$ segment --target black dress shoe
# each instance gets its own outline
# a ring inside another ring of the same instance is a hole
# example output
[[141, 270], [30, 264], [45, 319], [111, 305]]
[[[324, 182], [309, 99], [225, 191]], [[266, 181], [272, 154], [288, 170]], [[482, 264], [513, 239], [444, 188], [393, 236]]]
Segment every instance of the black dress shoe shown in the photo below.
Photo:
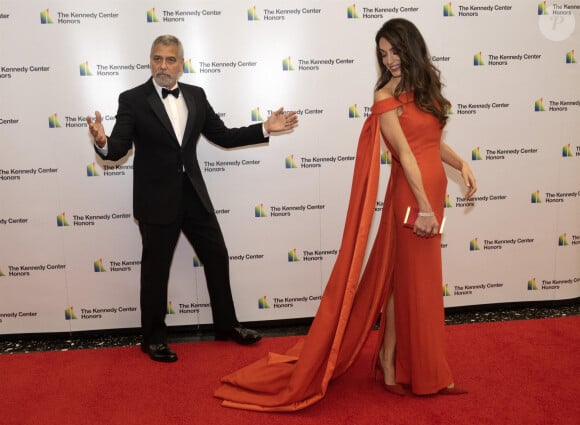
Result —
[[166, 344], [147, 344], [149, 345], [142, 344], [141, 349], [144, 353], [148, 354], [151, 359], [155, 361], [162, 362], [174, 362], [178, 360], [176, 353], [169, 348]]
[[249, 345], [258, 342], [262, 338], [260, 334], [253, 330], [244, 328], [240, 326], [235, 326], [227, 330], [216, 331], [215, 340], [233, 340], [237, 343], [243, 345]]

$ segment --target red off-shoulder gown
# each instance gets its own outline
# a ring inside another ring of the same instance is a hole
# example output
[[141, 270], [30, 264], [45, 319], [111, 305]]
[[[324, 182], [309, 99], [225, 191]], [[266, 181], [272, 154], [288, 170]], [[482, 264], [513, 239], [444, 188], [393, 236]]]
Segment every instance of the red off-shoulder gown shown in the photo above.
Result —
[[[407, 207], [416, 203], [398, 159], [394, 156], [380, 223], [368, 261], [363, 264], [376, 200], [379, 175], [381, 138], [379, 116], [383, 113], [401, 106], [403, 112], [399, 119], [405, 135], [418, 162], [427, 194], [438, 219], [442, 220], [445, 191], [447, 182], [440, 156], [441, 130], [437, 118], [418, 109], [413, 102], [412, 95], [402, 95], [399, 100], [388, 98], [374, 104], [360, 134], [353, 176], [350, 199], [339, 253], [308, 335], [283, 354], [269, 353], [263, 358], [223, 378], [214, 395], [223, 400], [223, 406], [258, 411], [293, 411], [303, 409], [324, 397], [330, 381], [346, 372], [355, 360], [390, 293], [394, 292], [397, 339], [396, 376], [398, 382], [409, 385], [415, 394], [432, 394], [453, 382], [444, 351], [444, 317], [442, 291], [440, 236], [427, 239], [420, 238], [402, 224]], [[380, 331], [382, 341], [383, 323]]]

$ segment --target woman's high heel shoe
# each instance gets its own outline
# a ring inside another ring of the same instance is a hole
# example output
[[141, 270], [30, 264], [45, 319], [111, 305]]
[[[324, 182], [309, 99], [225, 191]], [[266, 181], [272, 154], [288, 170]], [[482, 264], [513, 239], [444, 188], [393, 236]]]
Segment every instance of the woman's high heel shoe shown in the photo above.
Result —
[[460, 387], [454, 385], [453, 387], [448, 387], [441, 390], [436, 394], [443, 395], [459, 395], [468, 393], [468, 391]]
[[384, 371], [379, 359], [378, 358], [375, 367], [375, 381], [377, 380], [377, 376], [380, 372], [382, 383], [383, 383], [383, 387], [386, 391], [399, 396], [404, 396], [408, 394], [401, 384], [388, 384], [384, 383]]

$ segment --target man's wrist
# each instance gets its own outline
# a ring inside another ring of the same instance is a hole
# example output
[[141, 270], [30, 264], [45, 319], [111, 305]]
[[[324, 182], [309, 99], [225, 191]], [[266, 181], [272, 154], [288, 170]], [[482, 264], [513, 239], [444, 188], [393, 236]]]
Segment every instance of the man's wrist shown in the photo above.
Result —
[[105, 139], [105, 142], [102, 147], [95, 139], [95, 143], [94, 141], [95, 146], [100, 153], [106, 156], [107, 154], [108, 156], [108, 139]]
[[266, 122], [263, 122], [262, 125], [262, 129], [263, 135], [266, 139], [267, 138], [270, 136], [270, 133], [266, 126]]

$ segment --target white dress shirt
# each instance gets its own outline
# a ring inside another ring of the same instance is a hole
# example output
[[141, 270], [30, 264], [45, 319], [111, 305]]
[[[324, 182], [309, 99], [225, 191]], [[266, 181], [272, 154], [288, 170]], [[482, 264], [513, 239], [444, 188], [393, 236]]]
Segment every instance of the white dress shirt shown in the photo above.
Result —
[[[170, 94], [163, 100], [162, 93], [162, 87], [157, 84], [153, 78], [153, 83], [164, 105], [174, 130], [176, 136], [179, 143], [182, 144], [186, 124], [188, 116], [188, 110], [181, 90], [177, 98]], [[177, 83], [169, 90], [172, 90], [178, 87]]]

